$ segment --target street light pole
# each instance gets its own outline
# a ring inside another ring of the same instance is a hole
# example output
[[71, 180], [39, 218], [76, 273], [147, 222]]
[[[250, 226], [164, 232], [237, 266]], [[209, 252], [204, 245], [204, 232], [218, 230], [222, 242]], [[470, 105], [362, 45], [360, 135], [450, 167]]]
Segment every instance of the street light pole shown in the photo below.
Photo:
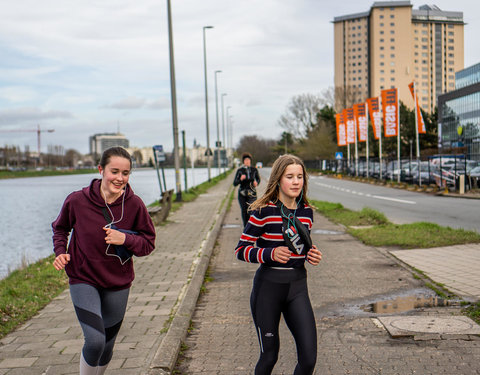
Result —
[[207, 148], [206, 152], [207, 154], [208, 176], [208, 181], [212, 180], [211, 179], [211, 167], [210, 152], [211, 154], [210, 145], [209, 126], [208, 103], [208, 92], [207, 73], [207, 69], [206, 46], [206, 35], [205, 30], [214, 28], [212, 26], [203, 26], [203, 43], [204, 65], [204, 70], [205, 92], [205, 100], [206, 122], [207, 144]]
[[[226, 115], [227, 133], [227, 154], [229, 154], [228, 150], [230, 150], [230, 154], [234, 154], [233, 153], [231, 149], [230, 130], [230, 119], [229, 110], [231, 107], [232, 106], [227, 106], [226, 111]], [[227, 158], [230, 159], [230, 156]]]
[[182, 201], [182, 196], [180, 176], [180, 164], [179, 155], [177, 114], [176, 97], [175, 69], [174, 62], [173, 34], [172, 30], [171, 9], [170, 0], [167, 0], [168, 25], [169, 37], [170, 72], [171, 90], [172, 123], [173, 123], [174, 152], [175, 179], [176, 183], [176, 201]]
[[[225, 150], [225, 157], [227, 157], [227, 148], [225, 136], [225, 131], [224, 106], [224, 96], [227, 96], [226, 92], [221, 95], [221, 101], [222, 117], [222, 121], [223, 139], [223, 146]], [[224, 171], [226, 170], [226, 166], [225, 165]]]
[[216, 120], [217, 140], [216, 144], [217, 154], [217, 161], [218, 173], [220, 176], [220, 167], [221, 169], [220, 160], [220, 142], [219, 121], [219, 117], [218, 100], [218, 96], [217, 77], [217, 73], [221, 73], [223, 71], [219, 70], [215, 70], [215, 91], [216, 111]]

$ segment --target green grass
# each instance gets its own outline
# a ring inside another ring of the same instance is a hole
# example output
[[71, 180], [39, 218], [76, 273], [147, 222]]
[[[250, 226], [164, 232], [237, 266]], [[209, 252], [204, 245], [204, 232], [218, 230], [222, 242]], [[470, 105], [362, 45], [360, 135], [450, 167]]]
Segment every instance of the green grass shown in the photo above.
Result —
[[477, 323], [480, 324], [480, 301], [469, 306], [464, 310], [466, 314], [467, 315], [473, 320]]
[[344, 208], [341, 204], [315, 200], [310, 202], [317, 210], [332, 221], [347, 226], [364, 226], [386, 224], [388, 221], [384, 214], [369, 208], [364, 208], [360, 211], [354, 211]]
[[14, 271], [4, 279], [0, 280], [0, 338], [5, 336], [8, 333], [29, 319], [33, 316], [66, 288], [69, 283], [64, 271], [56, 271], [52, 264], [54, 257], [53, 255], [23, 269]]
[[367, 245], [376, 246], [390, 246], [399, 247], [404, 249], [440, 247], [470, 243], [480, 243], [480, 235], [475, 232], [461, 229], [453, 229], [449, 227], [443, 227], [436, 224], [424, 222], [416, 222], [416, 223], [397, 225], [390, 223], [363, 229], [353, 229], [351, 227], [348, 231]]

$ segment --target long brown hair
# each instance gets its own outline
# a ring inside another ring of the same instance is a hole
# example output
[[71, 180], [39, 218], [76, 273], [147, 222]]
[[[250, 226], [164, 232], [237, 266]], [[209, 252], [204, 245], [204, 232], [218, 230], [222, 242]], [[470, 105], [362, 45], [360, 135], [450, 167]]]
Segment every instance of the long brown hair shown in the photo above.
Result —
[[263, 196], [252, 203], [249, 208], [250, 211], [260, 209], [267, 206], [270, 201], [275, 203], [278, 201], [279, 191], [279, 183], [286, 169], [290, 165], [299, 165], [302, 167], [304, 179], [301, 199], [304, 204], [308, 205], [307, 193], [308, 189], [308, 176], [303, 161], [299, 158], [293, 155], [285, 154], [277, 158], [273, 165], [266, 189], [266, 190]]

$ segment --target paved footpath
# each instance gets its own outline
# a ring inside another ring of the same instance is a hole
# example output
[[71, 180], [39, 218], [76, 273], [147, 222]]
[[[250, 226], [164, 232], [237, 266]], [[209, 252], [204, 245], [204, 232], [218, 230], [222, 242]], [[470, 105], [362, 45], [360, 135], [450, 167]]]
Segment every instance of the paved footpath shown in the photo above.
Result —
[[[325, 258], [317, 268], [307, 265], [311, 298], [317, 321], [318, 339], [318, 356], [316, 374], [328, 375], [351, 374], [422, 374], [480, 374], [480, 337], [473, 335], [438, 335], [420, 334], [399, 338], [392, 338], [379, 320], [382, 314], [372, 312], [373, 302], [404, 296], [432, 295], [432, 291], [425, 288], [422, 281], [413, 277], [411, 272], [387, 252], [366, 246], [344, 232], [343, 228], [330, 222], [315, 212], [313, 240], [323, 252]], [[186, 347], [178, 362], [176, 374], [210, 375], [221, 374], [244, 375], [252, 373], [260, 351], [249, 308], [249, 299], [252, 281], [257, 265], [237, 261], [234, 255], [234, 249], [241, 233], [239, 208], [237, 202], [233, 202], [232, 208], [227, 214], [210, 266], [211, 281], [206, 284], [206, 293], [201, 294], [193, 319], [193, 328], [185, 341]], [[292, 374], [296, 362], [295, 345], [282, 319], [280, 357], [273, 374]], [[459, 306], [420, 308], [399, 315], [413, 318], [426, 317], [433, 319], [461, 314]]]
[[[184, 204], [180, 209], [169, 216], [167, 225], [157, 227], [156, 250], [148, 257], [135, 259], [136, 278], [131, 289], [126, 316], [117, 340], [112, 361], [106, 374], [125, 375], [166, 374], [173, 368], [181, 341], [185, 336], [211, 254], [227, 207], [226, 198], [232, 189], [233, 173], [230, 176], [190, 203]], [[0, 340], [0, 375], [43, 375], [78, 374], [80, 352], [83, 345], [83, 337], [71, 301], [68, 289], [48, 305], [40, 313], [17, 330]]]

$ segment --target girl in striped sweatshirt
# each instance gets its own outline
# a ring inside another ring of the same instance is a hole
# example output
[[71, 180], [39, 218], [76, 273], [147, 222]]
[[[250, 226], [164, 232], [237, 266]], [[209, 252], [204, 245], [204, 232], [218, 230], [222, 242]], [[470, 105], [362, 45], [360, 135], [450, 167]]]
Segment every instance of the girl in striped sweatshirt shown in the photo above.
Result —
[[305, 261], [316, 266], [322, 260], [322, 254], [312, 242], [309, 235], [313, 221], [313, 212], [307, 201], [307, 176], [304, 164], [299, 158], [292, 155], [282, 155], [274, 162], [265, 194], [250, 206], [252, 213], [235, 250], [237, 258], [242, 261], [261, 264], [255, 275], [250, 302], [252, 314], [260, 345], [260, 357], [255, 368], [255, 375], [271, 374], [278, 357], [279, 347], [279, 322], [282, 314], [296, 342], [298, 362], [293, 375], [304, 375], [313, 373], [316, 361], [317, 349], [317, 340], [315, 320], [308, 293], [306, 275]]

